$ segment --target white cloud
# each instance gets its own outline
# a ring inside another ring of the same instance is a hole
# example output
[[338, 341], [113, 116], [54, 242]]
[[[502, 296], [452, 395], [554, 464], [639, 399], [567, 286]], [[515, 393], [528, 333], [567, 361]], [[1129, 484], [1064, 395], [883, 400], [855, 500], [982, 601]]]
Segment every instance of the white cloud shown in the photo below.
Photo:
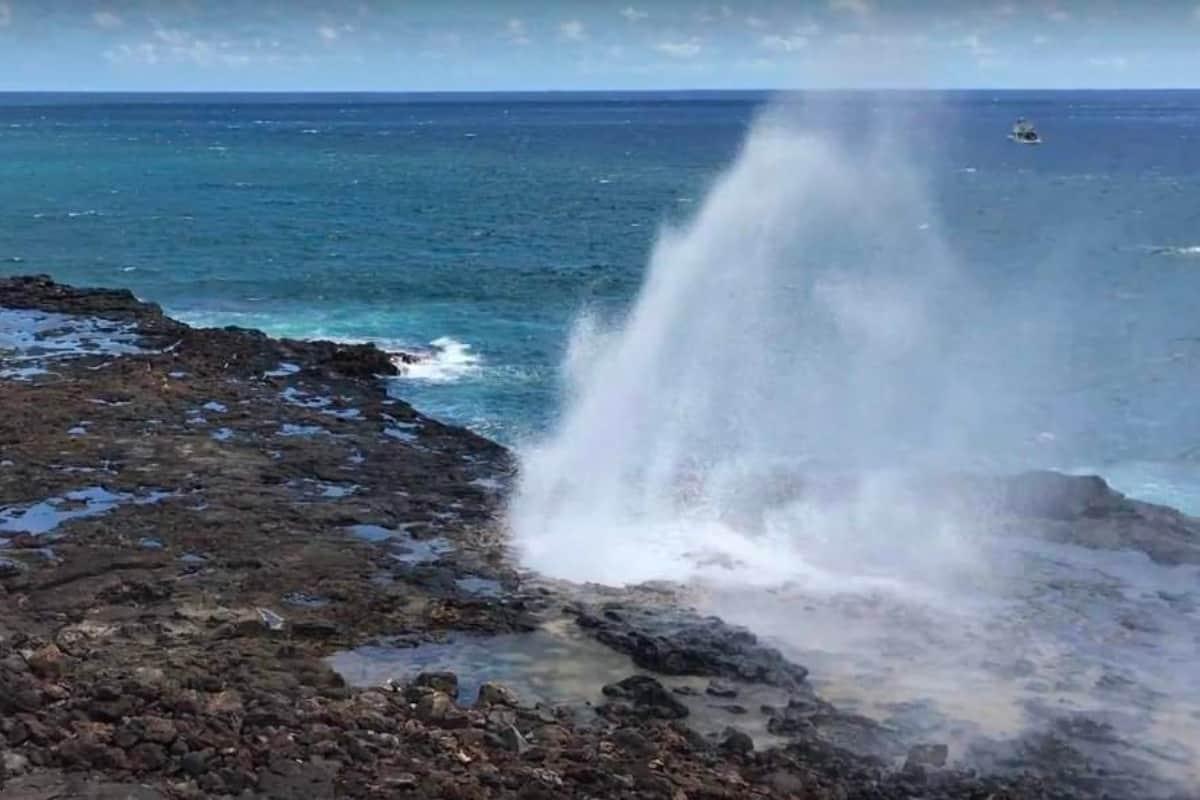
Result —
[[518, 18], [512, 18], [506, 21], [503, 35], [507, 40], [513, 44], [521, 46], [530, 44], [531, 40], [528, 35], [527, 27], [524, 21]]
[[560, 33], [563, 38], [572, 41], [584, 41], [587, 37], [587, 33], [585, 25], [580, 20], [569, 20], [561, 23], [559, 27]]
[[655, 44], [654, 49], [669, 56], [674, 58], [687, 59], [693, 58], [700, 54], [703, 48], [699, 41], [694, 38], [683, 41], [666, 41]]
[[1032, 40], [1033, 44], [1041, 46], [1047, 44], [1051, 41], [1051, 37], [1041, 34], [1036, 34]]
[[756, 16], [751, 15], [751, 16], [746, 17], [745, 22], [747, 26], [753, 29], [762, 29], [767, 27], [768, 23], [766, 20]]
[[1071, 15], [1067, 11], [1060, 9], [1053, 9], [1047, 13], [1047, 17], [1051, 20], [1058, 23], [1063, 23], [1068, 21], [1071, 19]]
[[955, 42], [956, 45], [967, 50], [977, 59], [982, 59], [989, 58], [996, 54], [996, 50], [984, 42], [976, 32], [963, 37]]
[[124, 21], [119, 15], [107, 10], [98, 10], [92, 14], [92, 21], [99, 28], [107, 30], [112, 30], [120, 28], [124, 25]]
[[0, 0], [0, 27], [6, 27], [10, 25], [12, 21], [12, 12], [11, 5], [5, 0]]
[[1088, 64], [1092, 66], [1120, 71], [1124, 70], [1128, 67], [1129, 63], [1128, 59], [1123, 56], [1108, 56], [1106, 57], [1093, 57], [1088, 59]]
[[[130, 63], [148, 65], [163, 63], [188, 63], [205, 67], [213, 66], [236, 67], [244, 66], [255, 59], [237, 43], [228, 39], [207, 39], [198, 37], [185, 30], [170, 28], [156, 28], [150, 39], [136, 43], [124, 43], [103, 53], [104, 57], [111, 63], [120, 64]], [[269, 62], [278, 61], [278, 55], [272, 55], [257, 59]]]
[[792, 53], [803, 49], [810, 43], [806, 36], [800, 34], [786, 35], [770, 34], [763, 36], [760, 40], [760, 44], [763, 48], [777, 52]]
[[317, 33], [321, 39], [327, 42], [332, 42], [338, 39], [340, 34], [338, 30], [334, 27], [329, 25], [322, 25], [317, 28]]
[[632, 23], [638, 22], [647, 18], [650, 15], [644, 11], [631, 6], [627, 6], [619, 12], [626, 20]]
[[829, 7], [831, 11], [838, 13], [848, 13], [861, 17], [865, 17], [871, 14], [873, 10], [870, 0], [829, 0]]

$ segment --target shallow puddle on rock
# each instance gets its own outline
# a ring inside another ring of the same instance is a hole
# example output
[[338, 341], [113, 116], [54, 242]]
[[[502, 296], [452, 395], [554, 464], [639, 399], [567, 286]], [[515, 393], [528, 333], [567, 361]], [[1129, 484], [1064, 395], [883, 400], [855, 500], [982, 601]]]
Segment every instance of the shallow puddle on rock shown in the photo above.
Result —
[[499, 581], [478, 576], [467, 576], [469, 577], [458, 578], [455, 582], [459, 589], [469, 594], [485, 597], [498, 597], [502, 592], [502, 587]]
[[448, 540], [438, 537], [427, 539], [416, 539], [407, 532], [408, 526], [392, 529], [376, 525], [360, 524], [348, 527], [349, 533], [359, 539], [386, 547], [391, 558], [407, 565], [427, 564], [435, 562], [454, 549]]
[[320, 426], [285, 423], [280, 428], [278, 435], [286, 437], [310, 437], [329, 433], [326, 429]]
[[100, 355], [112, 356], [146, 352], [139, 344], [140, 339], [133, 325], [97, 318], [27, 310], [0, 308], [0, 377], [26, 381], [49, 371], [46, 365], [50, 362]]
[[330, 499], [343, 499], [356, 493], [362, 488], [356, 484], [338, 484], [307, 479], [291, 481], [287, 484], [288, 488], [313, 498]]
[[296, 406], [311, 409], [322, 409], [332, 405], [332, 397], [315, 395], [293, 386], [288, 386], [280, 393], [280, 397], [284, 402]]
[[289, 606], [298, 608], [317, 609], [327, 607], [331, 601], [325, 597], [305, 592], [297, 592], [286, 593], [281, 599], [283, 604]]
[[[523, 705], [543, 703], [572, 708], [581, 722], [588, 722], [593, 708], [608, 701], [602, 691], [604, 686], [643, 672], [627, 657], [585, 635], [570, 618], [549, 622], [534, 632], [491, 636], [463, 635], [446, 642], [414, 646], [375, 644], [336, 653], [326, 661], [348, 684], [358, 687], [380, 686], [390, 682], [402, 684], [427, 671], [451, 671], [458, 676], [460, 705], [474, 704], [481, 684], [493, 680], [516, 691]], [[728, 682], [738, 693], [736, 698], [717, 698], [704, 693], [711, 681], [707, 677], [653, 676], [673, 691], [690, 712], [684, 723], [705, 735], [717, 735], [731, 725], [751, 736], [759, 747], [780, 744], [787, 740], [769, 734], [766, 727], [767, 716], [760, 710], [763, 705], [785, 706], [787, 693], [773, 688]], [[745, 708], [745, 713], [727, 710], [726, 706]]]
[[275, 370], [269, 371], [264, 373], [264, 377], [286, 377], [300, 372], [300, 367], [295, 364], [287, 362], [281, 362]]
[[61, 525], [69, 520], [104, 515], [123, 504], [147, 505], [155, 504], [172, 495], [172, 492], [156, 491], [140, 496], [127, 493], [112, 493], [102, 487], [87, 487], [23, 507], [16, 506], [0, 509], [0, 532], [40, 535], [52, 533]]

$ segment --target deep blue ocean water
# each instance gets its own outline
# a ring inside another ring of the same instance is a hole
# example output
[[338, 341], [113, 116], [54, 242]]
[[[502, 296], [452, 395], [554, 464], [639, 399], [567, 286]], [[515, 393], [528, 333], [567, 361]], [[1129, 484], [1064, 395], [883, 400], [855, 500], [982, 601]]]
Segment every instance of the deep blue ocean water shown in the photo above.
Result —
[[[0, 95], [0, 274], [43, 272], [71, 283], [127, 287], [191, 323], [254, 326], [274, 334], [370, 339], [411, 349], [447, 337], [470, 348], [466, 356], [453, 344], [435, 374], [398, 383], [396, 390], [425, 411], [513, 443], [552, 424], [560, 403], [558, 371], [572, 323], [584, 309], [618, 315], [634, 299], [660, 225], [688, 218], [710, 183], [729, 162], [768, 96], [756, 93], [676, 94], [321, 96], [215, 95], [151, 96]], [[1200, 133], [1200, 93], [1182, 92], [984, 92], [825, 96], [811, 100], [838, 108], [832, 128], [853, 142], [865, 113], [884, 105], [929, 186], [938, 230], [960, 266], [981, 289], [980, 323], [999, 308], [1029, 314], [1027, 390], [1013, 454], [1028, 465], [1095, 469], [1137, 494], [1200, 509]], [[1047, 141], [1037, 148], [1014, 145], [1004, 135], [1021, 114], [1035, 120]]]

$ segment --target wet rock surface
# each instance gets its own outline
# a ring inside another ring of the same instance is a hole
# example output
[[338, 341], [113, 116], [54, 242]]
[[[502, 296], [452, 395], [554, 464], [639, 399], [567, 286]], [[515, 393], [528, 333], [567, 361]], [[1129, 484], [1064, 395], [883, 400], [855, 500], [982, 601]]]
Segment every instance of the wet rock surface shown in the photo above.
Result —
[[610, 602], [598, 607], [581, 607], [576, 621], [599, 640], [619, 651], [629, 654], [639, 667], [669, 675], [696, 675], [732, 678], [786, 688], [798, 688], [805, 685], [807, 669], [789, 662], [775, 649], [762, 645], [750, 631], [726, 623], [715, 617], [703, 617], [682, 611], [668, 615], [659, 609], [637, 607], [627, 603]]
[[[367, 346], [273, 340], [251, 330], [192, 330], [124, 291], [72, 289], [42, 278], [0, 280], [0, 307], [71, 316], [40, 335], [69, 339], [73, 325], [90, 331], [54, 354], [27, 342], [0, 352], [0, 365], [16, 371], [0, 380], [0, 602], [0, 798], [438, 797], [473, 798], [1058, 798], [1102, 796], [1103, 787], [1031, 776], [986, 778], [940, 766], [937, 747], [915, 753], [873, 743], [881, 757], [851, 752], [882, 729], [840, 713], [813, 695], [804, 671], [741, 629], [662, 605], [643, 609], [629, 595], [596, 604], [557, 590], [528, 591], [507, 561], [495, 524], [498, 498], [478, 481], [506, 481], [514, 468], [506, 450], [472, 433], [438, 423], [388, 395], [382, 382], [395, 358]], [[634, 674], [611, 685], [611, 711], [581, 723], [568, 711], [539, 705], [498, 683], [461, 698], [456, 675], [431, 672], [402, 686], [352, 687], [328, 665], [329, 654], [386, 636], [416, 646], [455, 635], [494, 637], [529, 630], [565, 607], [587, 633], [659, 675], [699, 675], [695, 700], [746, 705], [744, 718], [768, 718], [790, 741], [767, 751], [739, 728], [710, 739], [687, 727], [689, 706], [658, 677]], [[791, 699], [769, 710], [753, 707], [748, 686], [767, 686]], [[494, 581], [499, 591], [480, 595], [458, 585], [469, 576]], [[996, 751], [995, 762], [1026, 763], [1032, 754]], [[388, 533], [368, 538], [351, 534], [357, 525]]]

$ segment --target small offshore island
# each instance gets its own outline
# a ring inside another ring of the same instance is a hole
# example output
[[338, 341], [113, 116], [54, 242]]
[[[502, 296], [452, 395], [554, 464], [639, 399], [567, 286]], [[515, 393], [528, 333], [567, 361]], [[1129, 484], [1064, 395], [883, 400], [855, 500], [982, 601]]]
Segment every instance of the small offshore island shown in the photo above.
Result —
[[[1104, 730], [1062, 730], [998, 748], [992, 775], [958, 768], [939, 741], [921, 741], [825, 703], [808, 684], [805, 670], [741, 629], [692, 613], [676, 588], [656, 585], [624, 590], [556, 583], [519, 571], [508, 558], [498, 518], [516, 465], [506, 449], [466, 430], [441, 424], [391, 396], [377, 376], [395, 374], [397, 358], [371, 346], [277, 340], [247, 329], [192, 329], [124, 291], [70, 288], [43, 277], [0, 279], [0, 592], [6, 611], [0, 624], [0, 798], [404, 797], [451, 798], [980, 798], [1144, 797], [1136, 765], [1077, 750], [1077, 738], [1103, 749]], [[1017, 513], [1053, 520], [1064, 538], [1100, 530], [1096, 547], [1136, 547], [1167, 563], [1200, 563], [1200, 523], [1170, 510], [1126, 500], [1096, 479], [1046, 475], [1029, 491], [1011, 493]]]

